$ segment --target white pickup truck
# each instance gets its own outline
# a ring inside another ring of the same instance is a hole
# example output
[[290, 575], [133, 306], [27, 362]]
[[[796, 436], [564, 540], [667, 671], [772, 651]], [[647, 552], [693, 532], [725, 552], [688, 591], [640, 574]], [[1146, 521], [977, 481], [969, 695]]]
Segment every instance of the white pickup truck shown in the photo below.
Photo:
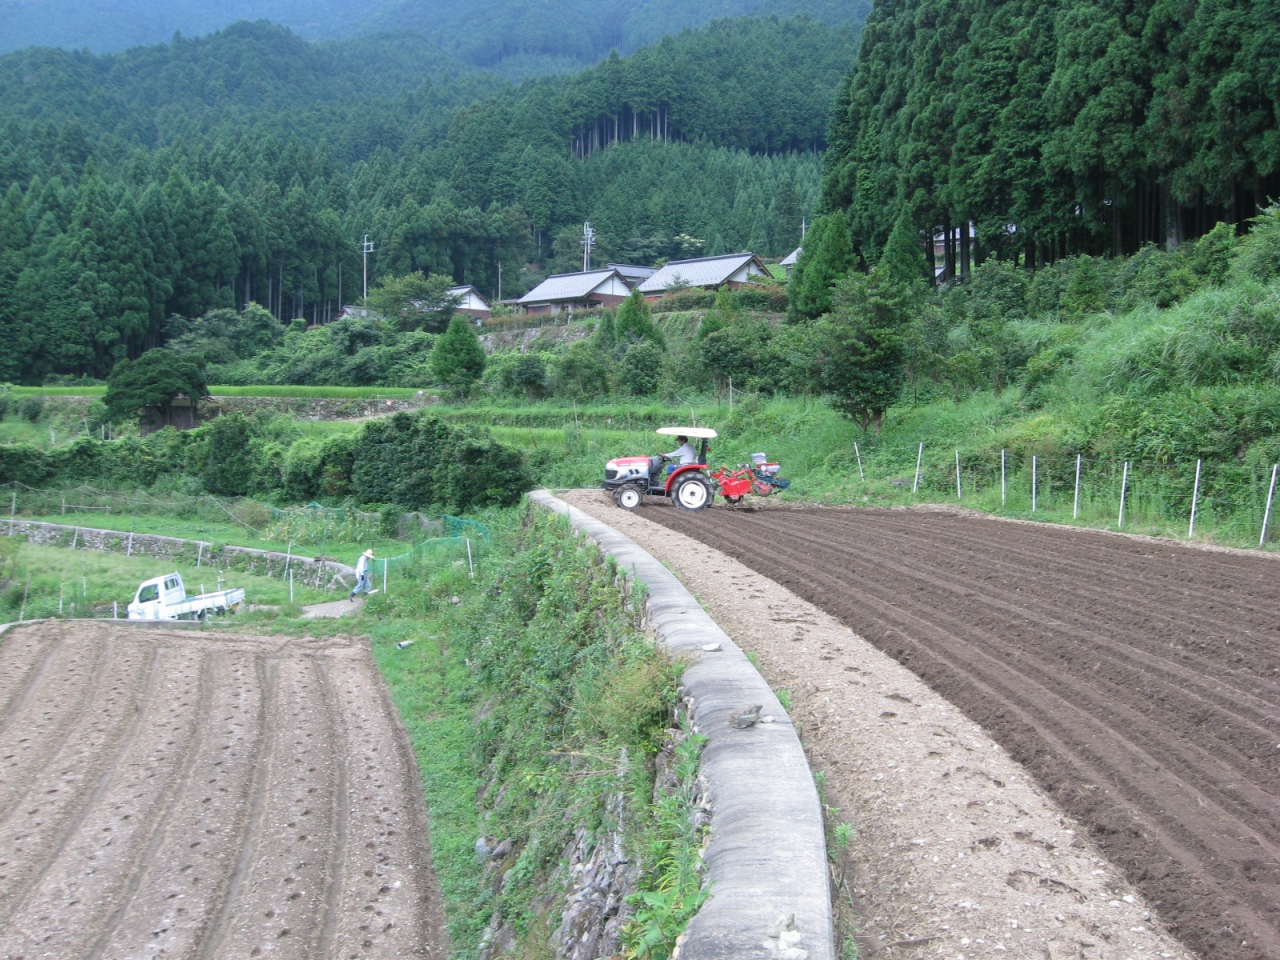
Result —
[[203, 619], [211, 615], [222, 615], [236, 610], [244, 602], [245, 594], [243, 587], [188, 597], [180, 574], [176, 572], [145, 581], [139, 586], [134, 599], [128, 606], [128, 620], [154, 620]]

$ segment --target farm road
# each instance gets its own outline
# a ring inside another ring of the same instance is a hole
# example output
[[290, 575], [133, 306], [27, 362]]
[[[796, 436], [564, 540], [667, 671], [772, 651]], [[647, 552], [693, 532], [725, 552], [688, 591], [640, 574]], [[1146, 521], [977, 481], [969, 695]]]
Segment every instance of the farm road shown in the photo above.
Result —
[[[857, 840], [873, 848], [867, 872], [888, 872], [895, 859], [916, 859], [910, 838], [936, 836], [935, 824], [969, 817], [951, 807], [948, 790], [968, 789], [975, 816], [991, 799], [990, 773], [971, 759], [930, 772], [927, 765], [948, 739], [918, 694], [888, 685], [862, 649], [864, 639], [924, 680], [1019, 762], [1125, 876], [1175, 935], [1205, 960], [1280, 959], [1280, 559], [1045, 525], [1009, 522], [943, 510], [790, 509], [771, 502], [756, 510], [713, 509], [692, 515], [652, 501], [628, 515], [593, 490], [565, 497], [637, 540], [675, 568], [740, 645], [758, 648], [767, 678], [794, 691], [795, 714], [846, 815], [874, 807]], [[1055, 945], [1046, 931], [1042, 950], [1013, 956], [1158, 956], [1121, 947], [1124, 922], [1102, 910], [1089, 920], [1093, 935]], [[1001, 834], [999, 824], [968, 853], [968, 902], [980, 902], [981, 867], [995, 853], [1011, 854], [1029, 835], [1019, 812]], [[1084, 900], [1080, 879], [1005, 862], [986, 881], [1039, 893], [1071, 886], [1066, 900]], [[947, 937], [955, 915], [931, 927], [923, 920], [952, 896], [946, 875], [925, 876], [912, 865], [914, 890], [933, 888], [907, 933]], [[758, 573], [716, 576], [715, 559], [665, 540], [679, 531]], [[855, 631], [835, 640], [820, 634], [819, 617], [805, 600]], [[880, 727], [856, 721], [868, 696], [887, 720]], [[888, 804], [881, 793], [901, 775], [911, 783]], [[935, 742], [909, 771], [919, 734]], [[788, 603], [768, 594], [775, 581], [796, 595]], [[879, 850], [873, 850], [886, 821], [899, 825]], [[901, 759], [886, 756], [884, 739], [900, 745]], [[995, 796], [1011, 799], [1003, 773]], [[776, 636], [750, 638], [760, 624]], [[762, 594], [773, 600], [764, 608], [750, 606]]]
[[10, 630], [0, 640], [0, 956], [7, 958], [103, 958], [157, 956], [196, 958], [395, 958], [445, 956], [443, 926], [427, 847], [423, 801], [415, 764], [365, 644], [353, 638], [267, 639], [205, 632], [159, 631], [106, 622], [39, 623]]

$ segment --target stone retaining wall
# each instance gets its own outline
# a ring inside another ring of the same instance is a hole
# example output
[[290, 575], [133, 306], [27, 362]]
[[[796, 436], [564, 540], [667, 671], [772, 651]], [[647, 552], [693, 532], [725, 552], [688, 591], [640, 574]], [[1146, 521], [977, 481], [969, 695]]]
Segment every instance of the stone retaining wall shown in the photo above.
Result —
[[[753, 957], [793, 960], [832, 960], [836, 955], [821, 803], [799, 737], [774, 693], [746, 657], [666, 568], [625, 536], [542, 490], [528, 494], [532, 502], [567, 516], [574, 529], [591, 537], [627, 576], [644, 584], [648, 595], [646, 611], [648, 625], [672, 654], [688, 661], [681, 683], [695, 730], [708, 738], [700, 768], [712, 809], [709, 842], [704, 861], [712, 896], [688, 926], [680, 953], [681, 960], [736, 960]], [[730, 723], [730, 717], [755, 704], [774, 721], [739, 729]]]
[[0, 534], [17, 537], [35, 545], [94, 550], [136, 556], [145, 556], [177, 563], [201, 566], [205, 565], [271, 577], [282, 577], [292, 568], [296, 583], [332, 590], [349, 587], [355, 583], [355, 568], [327, 558], [301, 556], [238, 546], [215, 546], [209, 542], [15, 519], [0, 521]]

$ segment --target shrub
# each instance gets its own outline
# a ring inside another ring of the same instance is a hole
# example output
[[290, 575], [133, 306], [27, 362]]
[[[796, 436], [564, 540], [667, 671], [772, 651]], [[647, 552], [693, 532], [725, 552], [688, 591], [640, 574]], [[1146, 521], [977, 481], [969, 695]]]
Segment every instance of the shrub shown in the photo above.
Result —
[[32, 394], [21, 398], [17, 404], [18, 415], [29, 422], [34, 423], [38, 421], [44, 413], [45, 399], [42, 395]]
[[653, 313], [663, 313], [680, 312], [698, 309], [709, 309], [715, 305], [715, 291], [689, 288], [668, 293], [653, 303], [651, 308]]

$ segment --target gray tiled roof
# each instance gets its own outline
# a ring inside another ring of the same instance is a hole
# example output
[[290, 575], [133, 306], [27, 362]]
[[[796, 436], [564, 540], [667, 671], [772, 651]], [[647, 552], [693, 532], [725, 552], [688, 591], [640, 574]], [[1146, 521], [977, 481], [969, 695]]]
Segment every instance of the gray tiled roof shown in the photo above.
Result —
[[518, 303], [525, 304], [583, 299], [593, 290], [618, 271], [611, 269], [558, 275], [549, 277], [536, 287], [519, 299]]
[[802, 252], [803, 247], [798, 247], [787, 256], [787, 257], [780, 261], [780, 266], [790, 266], [796, 264], [799, 256]]
[[643, 293], [662, 293], [678, 278], [691, 287], [719, 286], [747, 263], [755, 259], [754, 254], [740, 253], [723, 256], [670, 262], [637, 287]]
[[651, 276], [655, 273], [657, 268], [648, 266], [625, 264], [610, 263], [606, 266], [617, 270], [628, 282], [633, 284], [643, 280]]

